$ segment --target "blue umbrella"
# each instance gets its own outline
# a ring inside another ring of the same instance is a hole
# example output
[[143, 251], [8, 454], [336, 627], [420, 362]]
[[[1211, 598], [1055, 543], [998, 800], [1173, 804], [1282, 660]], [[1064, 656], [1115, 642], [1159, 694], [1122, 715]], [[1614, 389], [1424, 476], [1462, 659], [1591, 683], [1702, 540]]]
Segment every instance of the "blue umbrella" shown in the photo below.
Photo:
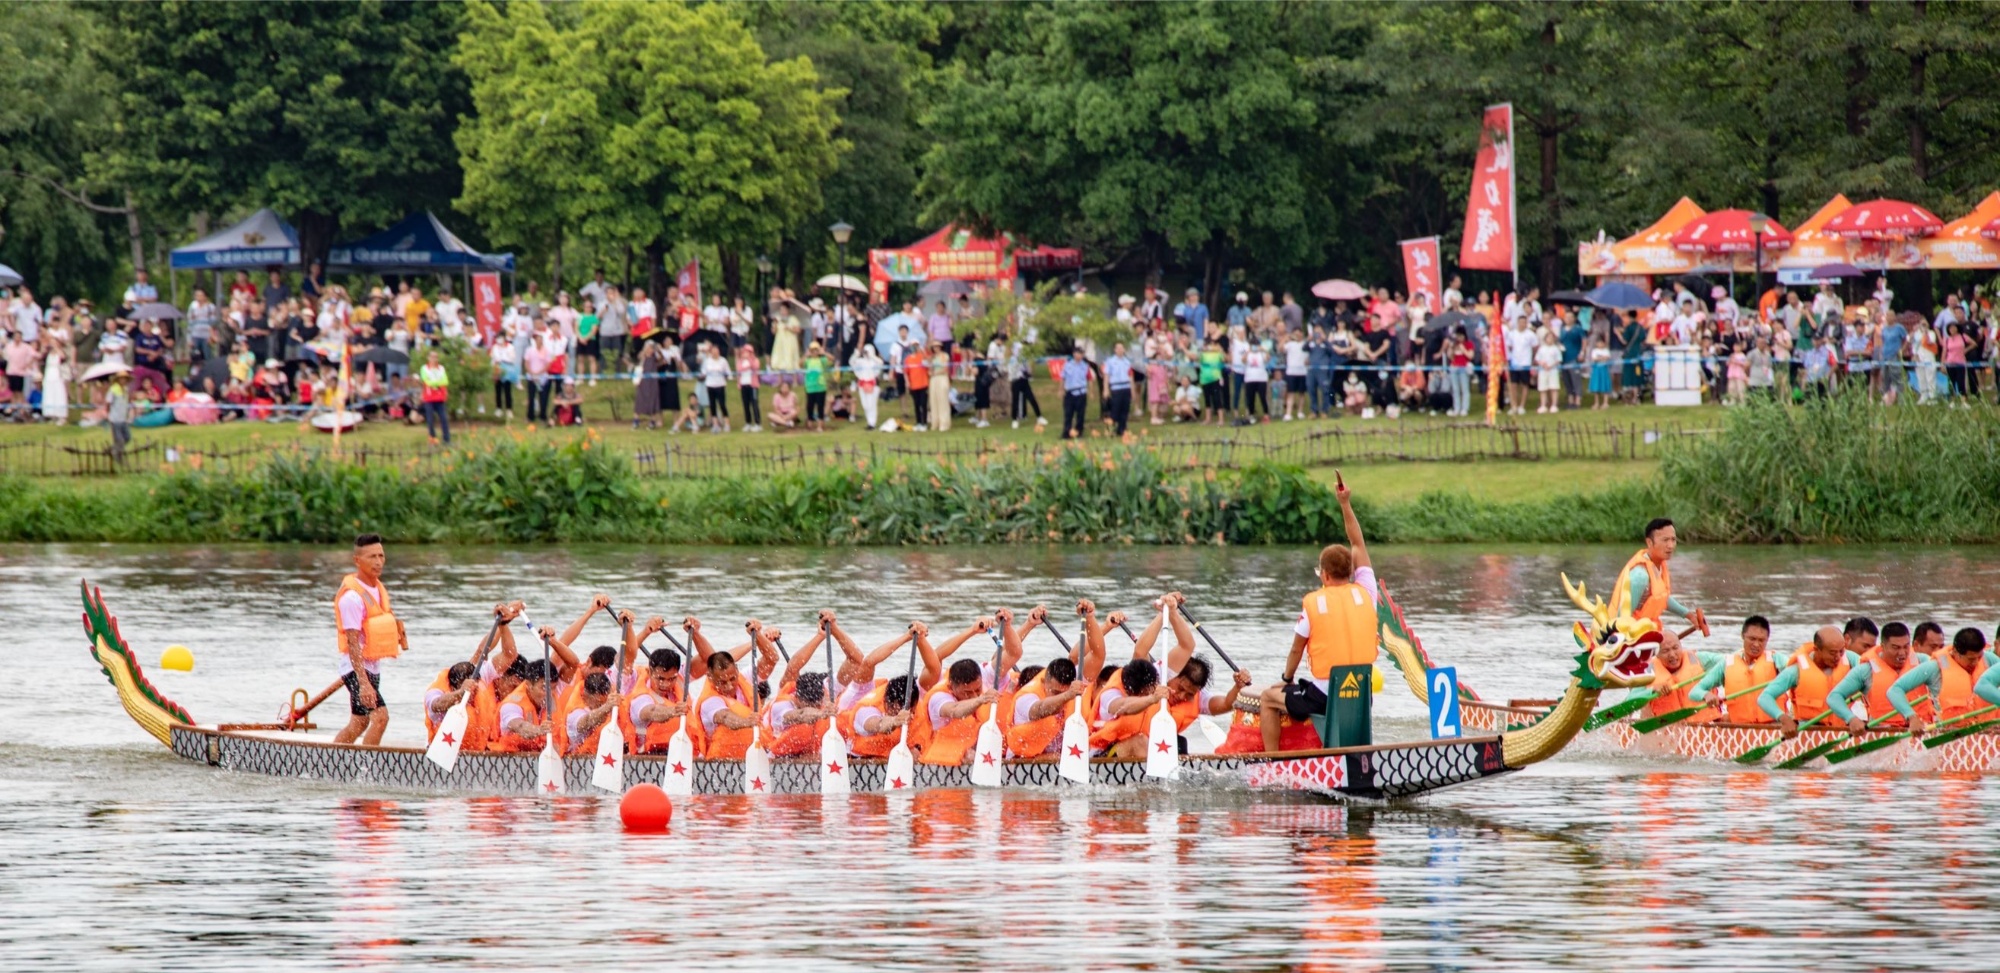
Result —
[[1610, 282], [1601, 285], [1586, 294], [1590, 303], [1599, 307], [1617, 309], [1642, 309], [1654, 305], [1650, 295], [1642, 289], [1632, 284], [1620, 282]]

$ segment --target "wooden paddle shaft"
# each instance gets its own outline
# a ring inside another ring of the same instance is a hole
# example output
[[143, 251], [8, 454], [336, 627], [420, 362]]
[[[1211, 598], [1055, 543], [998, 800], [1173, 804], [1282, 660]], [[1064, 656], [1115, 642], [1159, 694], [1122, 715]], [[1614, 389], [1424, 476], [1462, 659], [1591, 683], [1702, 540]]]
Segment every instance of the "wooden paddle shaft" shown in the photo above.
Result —
[[1177, 608], [1182, 617], [1195, 629], [1233, 672], [1240, 671], [1240, 668], [1201, 625], [1198, 621], [1194, 620], [1186, 610], [1184, 604], [1179, 604]]
[[311, 711], [344, 686], [344, 679], [335, 679], [328, 687], [307, 701], [303, 707], [295, 707], [290, 715], [283, 721], [287, 724], [294, 724], [304, 720], [309, 715]]

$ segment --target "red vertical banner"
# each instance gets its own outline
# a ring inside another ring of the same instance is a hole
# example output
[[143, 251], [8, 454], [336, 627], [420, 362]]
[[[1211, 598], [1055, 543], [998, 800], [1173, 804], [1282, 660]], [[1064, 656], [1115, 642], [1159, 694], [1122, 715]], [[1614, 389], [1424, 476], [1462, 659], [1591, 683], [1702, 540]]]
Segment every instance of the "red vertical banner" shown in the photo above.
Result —
[[1515, 240], [1515, 160], [1511, 104], [1502, 104], [1485, 108], [1458, 263], [1463, 269], [1515, 271], [1517, 264]]
[[489, 344], [500, 330], [503, 311], [502, 304], [500, 277], [498, 273], [476, 273], [472, 275], [474, 301], [474, 316], [476, 327], [484, 343]]
[[699, 263], [698, 258], [689, 262], [679, 271], [676, 284], [681, 294], [692, 298], [697, 308], [702, 306]]
[[1439, 280], [1440, 242], [1437, 236], [1400, 241], [1406, 280], [1406, 290], [1413, 302], [1418, 295], [1423, 295], [1429, 312], [1433, 314], [1441, 312], [1441, 288]]

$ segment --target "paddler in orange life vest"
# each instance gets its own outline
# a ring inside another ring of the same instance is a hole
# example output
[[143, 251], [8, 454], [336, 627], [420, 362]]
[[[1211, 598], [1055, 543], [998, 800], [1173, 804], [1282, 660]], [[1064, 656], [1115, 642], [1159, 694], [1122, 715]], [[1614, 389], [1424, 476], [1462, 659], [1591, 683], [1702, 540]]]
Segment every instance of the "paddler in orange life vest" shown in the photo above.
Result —
[[380, 536], [369, 532], [356, 537], [353, 548], [354, 572], [343, 577], [334, 598], [340, 658], [338, 671], [350, 695], [350, 721], [335, 735], [335, 742], [345, 744], [359, 740], [366, 746], [379, 745], [390, 714], [380, 695], [380, 662], [408, 648], [403, 624], [391, 611], [390, 598], [380, 577], [387, 557]]
[[[623, 697], [613, 693], [609, 675], [603, 672], [594, 672], [580, 680], [579, 690], [566, 705], [561, 706], [558, 722], [566, 742], [565, 753], [572, 756], [593, 756], [597, 751], [600, 735], [608, 725], [612, 733], [623, 733], [626, 728], [615, 718]], [[628, 733], [625, 746], [630, 750], [634, 742]]]
[[1984, 634], [1975, 628], [1963, 628], [1954, 634], [1949, 649], [1936, 657], [1921, 661], [1893, 684], [1888, 695], [1890, 704], [1904, 717], [1913, 733], [1921, 733], [1933, 722], [1906, 702], [1910, 694], [1928, 695], [1934, 702], [1936, 721], [1951, 720], [1981, 708], [1999, 694], [1994, 693], [1992, 680], [1987, 678], [1993, 670], [2000, 669], [2000, 657], [1990, 651]]
[[999, 693], [988, 685], [979, 662], [968, 658], [952, 663], [943, 684], [930, 689], [918, 707], [912, 728], [912, 745], [922, 747], [917, 762], [934, 765], [958, 765], [967, 763], [974, 757], [979, 729], [999, 699]]
[[[1266, 688], [1260, 695], [1260, 728], [1266, 753], [1278, 751], [1283, 715], [1302, 722], [1327, 711], [1328, 676], [1334, 667], [1372, 665], [1378, 650], [1377, 588], [1360, 526], [1351, 505], [1351, 494], [1336, 470], [1336, 495], [1341, 507], [1346, 535], [1352, 545], [1330, 544], [1321, 551], [1315, 571], [1323, 587], [1305, 596], [1283, 675], [1283, 684]], [[1294, 679], [1300, 663], [1309, 657], [1311, 680]], [[1370, 678], [1361, 678], [1359, 692], [1365, 695], [1373, 691]]]
[[[1238, 671], [1228, 691], [1212, 693], [1208, 687], [1212, 670], [1207, 661], [1194, 655], [1194, 631], [1177, 609], [1185, 597], [1173, 591], [1154, 603], [1163, 608], [1135, 639], [1132, 661], [1125, 668], [1146, 660], [1157, 688], [1143, 697], [1132, 693], [1121, 669], [1119, 695], [1113, 699], [1110, 689], [1103, 692], [1106, 702], [1100, 705], [1102, 723], [1092, 734], [1093, 746], [1115, 757], [1143, 758], [1155, 706], [1163, 700], [1175, 721], [1178, 733], [1184, 733], [1200, 715], [1223, 715], [1231, 712], [1240, 693], [1252, 681], [1247, 672]], [[1166, 680], [1160, 683], [1159, 667], [1150, 663], [1154, 647], [1161, 634], [1163, 616], [1170, 618], [1177, 644], [1165, 654]], [[1114, 611], [1108, 620], [1114, 628], [1122, 618]], [[1183, 741], [1180, 752], [1187, 752]]]
[[[672, 737], [692, 710], [682, 673], [682, 656], [674, 648], [662, 648], [650, 653], [646, 675], [628, 699], [624, 717], [634, 741], [633, 752], [666, 754]], [[687, 721], [690, 738], [697, 753], [703, 749], [702, 738], [692, 721]]]
[[928, 628], [923, 622], [912, 622], [905, 634], [922, 661], [914, 682], [908, 675], [898, 675], [885, 681], [878, 681], [852, 705], [841, 710], [836, 723], [849, 742], [851, 753], [858, 756], [887, 757], [902, 737], [901, 728], [912, 720], [914, 703], [928, 687], [934, 685], [941, 676], [941, 664], [928, 642]]
[[491, 675], [496, 678], [500, 673], [487, 664], [487, 657], [504, 639], [509, 647], [509, 656], [511, 661], [511, 633], [508, 625], [522, 610], [521, 603], [517, 602], [510, 605], [496, 605], [494, 611], [499, 623], [494, 632], [494, 643], [488, 646], [483, 638], [471, 659], [454, 664], [441, 671], [424, 695], [424, 714], [428, 739], [434, 739], [440, 722], [447, 711], [470, 694], [464, 739], [458, 743], [464, 752], [484, 751], [497, 736], [497, 713], [499, 697], [494, 695]]
[[[1834, 714], [1829, 720], [1840, 720], [1852, 732], [1860, 732], [1878, 717], [1888, 717], [1875, 725], [1878, 729], [1905, 729], [1905, 721], [1894, 709], [1888, 698], [1891, 686], [1902, 676], [1914, 668], [1924, 658], [1913, 652], [1912, 631], [1902, 622], [1892, 622], [1880, 627], [1880, 642], [1859, 651], [1857, 663], [1829, 693], [1827, 703]], [[1849, 622], [1849, 649], [1855, 648], [1856, 622], [1866, 622], [1871, 641], [1875, 636], [1873, 622], [1864, 618]], [[1916, 709], [1927, 720], [1930, 716], [1930, 700], [1919, 696]], [[1864, 697], [1865, 715], [1854, 712], [1847, 704], [1856, 697]]]
[[1690, 699], [1706, 698], [1713, 692], [1718, 693], [1714, 703], [1719, 706], [1724, 722], [1741, 724], [1770, 724], [1776, 721], [1759, 707], [1755, 694], [1734, 695], [1741, 691], [1763, 686], [1774, 680], [1789, 659], [1775, 656], [1769, 649], [1770, 623], [1763, 616], [1753, 615], [1745, 619], [1741, 628], [1742, 647], [1738, 651], [1728, 655], [1721, 666], [1709, 666], [1702, 679], [1686, 692]]
[[[500, 704], [498, 719], [500, 738], [494, 749], [506, 752], [532, 753], [543, 749], [545, 737], [551, 732], [552, 722], [545, 708], [552, 666], [546, 660], [536, 659], [525, 663], [523, 679]], [[553, 628], [545, 625], [541, 630], [542, 638], [553, 638]]]
[[1670, 519], [1657, 518], [1647, 523], [1644, 534], [1644, 546], [1628, 560], [1623, 572], [1627, 579], [1632, 617], [1651, 620], [1664, 629], [1663, 614], [1686, 619], [1707, 633], [1705, 614], [1699, 609], [1690, 610], [1673, 597], [1671, 578], [1668, 565], [1677, 548], [1676, 529]]
[[[1693, 692], [1709, 673], [1726, 670], [1725, 659], [1721, 653], [1691, 652], [1673, 631], [1662, 631], [1659, 646], [1652, 665], [1655, 678], [1650, 688], [1656, 695], [1648, 704], [1648, 713], [1658, 716], [1696, 705], [1703, 695]], [[1684, 721], [1697, 724], [1712, 722], [1720, 718], [1721, 710], [1705, 709]]]
[[704, 755], [710, 759], [743, 759], [756, 735], [755, 686], [745, 679], [738, 667], [735, 651], [753, 651], [759, 656], [769, 658], [773, 666], [778, 655], [769, 640], [780, 636], [778, 629], [767, 629], [754, 619], [745, 625], [752, 642], [738, 650], [711, 652], [705, 660], [707, 683], [695, 706], [703, 737], [707, 742]]
[[[1846, 677], [1859, 660], [1858, 654], [1847, 650], [1847, 638], [1834, 626], [1824, 626], [1816, 631], [1811, 643], [1793, 654], [1787, 665], [1757, 698], [1762, 710], [1778, 723], [1784, 736], [1789, 738], [1797, 734], [1799, 725], [1828, 710], [1827, 698], [1833, 687]], [[1779, 702], [1789, 694], [1790, 712], [1782, 708]]]

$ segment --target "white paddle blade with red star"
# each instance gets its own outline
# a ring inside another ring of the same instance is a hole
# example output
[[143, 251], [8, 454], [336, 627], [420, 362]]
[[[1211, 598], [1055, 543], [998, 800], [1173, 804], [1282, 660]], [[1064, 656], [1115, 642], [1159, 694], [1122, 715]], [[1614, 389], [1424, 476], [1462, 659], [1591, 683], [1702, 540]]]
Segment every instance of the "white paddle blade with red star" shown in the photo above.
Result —
[[545, 739], [545, 744], [537, 760], [537, 792], [546, 795], [562, 794], [566, 792], [566, 780], [563, 760], [557, 751], [552, 734]]
[[695, 770], [695, 763], [692, 742], [683, 725], [670, 737], [665, 768], [660, 786], [667, 795], [674, 797], [690, 796], [693, 791], [692, 783]]
[[971, 784], [983, 787], [1001, 787], [1004, 780], [1004, 737], [990, 711], [988, 719], [980, 726], [970, 774]]
[[598, 747], [593, 761], [591, 782], [593, 786], [605, 791], [622, 794], [625, 788], [624, 779], [624, 768], [626, 757], [624, 738], [615, 719], [600, 728]]
[[849, 763], [849, 753], [846, 740], [829, 720], [829, 726], [822, 738], [820, 746], [820, 763], [821, 791], [823, 795], [850, 794]]
[[1163, 699], [1156, 705], [1156, 711], [1149, 723], [1146, 769], [1146, 776], [1175, 781], [1179, 776], [1180, 764], [1178, 749], [1178, 727]]
[[744, 791], [746, 795], [762, 795], [772, 793], [774, 786], [770, 753], [761, 746], [761, 740], [755, 740], [746, 752], [744, 760]]
[[446, 774], [452, 773], [460, 752], [468, 719], [467, 706], [468, 694], [448, 709], [426, 751], [426, 758], [441, 769]]
[[1089, 755], [1090, 751], [1088, 726], [1079, 711], [1079, 706], [1073, 702], [1072, 711], [1064, 721], [1058, 768], [1059, 776], [1074, 783], [1086, 784], [1090, 782]]
[[909, 790], [913, 788], [915, 783], [914, 756], [908, 745], [908, 729], [907, 725], [902, 728], [898, 743], [893, 747], [888, 756], [885, 769], [885, 788], [890, 791]]

